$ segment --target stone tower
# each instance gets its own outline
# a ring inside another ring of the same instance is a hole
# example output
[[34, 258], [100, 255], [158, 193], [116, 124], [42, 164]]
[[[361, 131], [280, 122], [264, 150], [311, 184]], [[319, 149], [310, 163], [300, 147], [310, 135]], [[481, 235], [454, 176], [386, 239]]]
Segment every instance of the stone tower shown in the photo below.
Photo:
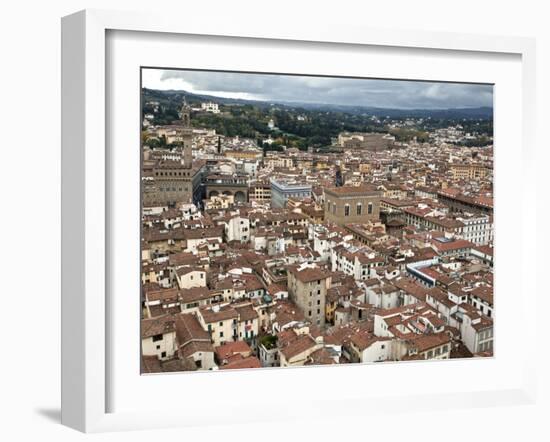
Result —
[[182, 131], [183, 149], [183, 163], [185, 168], [192, 168], [192, 129], [190, 119], [190, 109], [184, 98], [184, 102], [181, 111], [181, 122], [183, 127]]

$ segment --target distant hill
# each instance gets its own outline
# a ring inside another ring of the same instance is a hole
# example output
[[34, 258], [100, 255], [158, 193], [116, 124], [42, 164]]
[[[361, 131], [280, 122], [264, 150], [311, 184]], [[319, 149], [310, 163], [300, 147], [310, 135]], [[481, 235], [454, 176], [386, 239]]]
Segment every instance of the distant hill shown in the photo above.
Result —
[[212, 101], [220, 104], [231, 105], [251, 105], [263, 108], [276, 106], [278, 107], [298, 110], [300, 109], [318, 111], [340, 112], [358, 115], [371, 115], [379, 117], [402, 118], [461, 119], [493, 119], [493, 107], [435, 109], [404, 109], [363, 106], [354, 106], [315, 103], [251, 100], [227, 98], [209, 95], [196, 94], [181, 90], [156, 90], [143, 88], [143, 96], [145, 101], [157, 101], [163, 104], [171, 104], [182, 101], [184, 97], [191, 103], [206, 101]]
[[421, 118], [444, 119], [491, 119], [493, 115], [493, 108], [489, 107], [438, 109], [404, 109], [355, 106], [319, 105], [303, 105], [304, 108], [337, 111], [355, 114], [363, 114], [374, 115], [378, 117], [403, 118]]

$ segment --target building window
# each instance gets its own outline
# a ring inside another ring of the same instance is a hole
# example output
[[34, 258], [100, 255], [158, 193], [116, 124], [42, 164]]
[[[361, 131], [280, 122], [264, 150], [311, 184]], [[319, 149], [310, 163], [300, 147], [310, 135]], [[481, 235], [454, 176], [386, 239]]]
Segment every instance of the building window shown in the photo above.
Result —
[[222, 338], [223, 336], [223, 331], [220, 331], [219, 333], [219, 337]]
[[347, 203], [344, 207], [344, 216], [349, 216], [350, 214], [350, 207]]
[[161, 341], [163, 339], [163, 335], [161, 334], [157, 334], [152, 337], [153, 342]]
[[356, 212], [358, 216], [362, 215], [362, 204], [360, 203], [358, 203], [356, 209], [357, 212]]
[[368, 203], [368, 213], [369, 215], [373, 213], [373, 205], [372, 203]]

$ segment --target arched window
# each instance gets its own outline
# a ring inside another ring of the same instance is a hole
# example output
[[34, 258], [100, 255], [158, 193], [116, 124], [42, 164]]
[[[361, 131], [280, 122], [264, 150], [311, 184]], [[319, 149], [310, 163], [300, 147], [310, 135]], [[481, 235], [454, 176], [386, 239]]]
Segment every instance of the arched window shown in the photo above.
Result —
[[373, 203], [369, 202], [368, 205], [368, 213], [369, 215], [373, 213]]
[[358, 216], [362, 215], [362, 204], [360, 203], [358, 203], [356, 207], [356, 213]]
[[350, 214], [350, 208], [349, 204], [345, 204], [344, 209], [344, 216], [349, 216]]

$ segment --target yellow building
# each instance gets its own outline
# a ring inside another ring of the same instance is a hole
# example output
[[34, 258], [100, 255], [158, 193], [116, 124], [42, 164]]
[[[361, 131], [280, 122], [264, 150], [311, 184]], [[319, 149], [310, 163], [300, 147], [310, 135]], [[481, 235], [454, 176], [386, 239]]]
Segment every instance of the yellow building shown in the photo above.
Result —
[[262, 152], [258, 150], [229, 150], [224, 152], [224, 156], [229, 158], [233, 158], [239, 160], [249, 160], [260, 159], [262, 155]]
[[450, 172], [451, 170], [454, 179], [478, 179], [485, 178], [489, 172], [488, 168], [479, 164], [452, 164], [450, 167]]
[[338, 306], [338, 298], [334, 299], [333, 297], [327, 296], [327, 298], [325, 306], [325, 319], [326, 323], [333, 324], [334, 324], [335, 320], [335, 312]]
[[372, 168], [370, 163], [361, 163], [359, 166], [359, 172], [364, 173], [368, 173], [370, 172]]

